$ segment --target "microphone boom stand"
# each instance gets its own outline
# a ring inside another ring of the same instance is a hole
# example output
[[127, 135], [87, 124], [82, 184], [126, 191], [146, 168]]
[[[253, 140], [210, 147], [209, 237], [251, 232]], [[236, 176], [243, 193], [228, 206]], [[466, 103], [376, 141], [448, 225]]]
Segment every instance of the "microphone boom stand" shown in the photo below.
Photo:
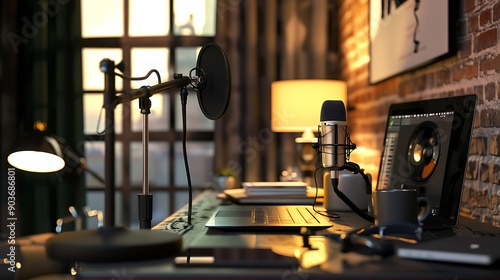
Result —
[[150, 112], [150, 102], [149, 98], [154, 94], [176, 87], [181, 88], [185, 87], [191, 83], [191, 78], [176, 73], [174, 80], [169, 81], [152, 86], [144, 86], [137, 90], [122, 94], [119, 96], [116, 95], [115, 81], [115, 66], [114, 62], [108, 59], [104, 59], [101, 63], [101, 70], [105, 75], [104, 107], [106, 119], [105, 124], [105, 217], [105, 221], [104, 225], [111, 227], [115, 225], [115, 201], [114, 197], [115, 189], [115, 181], [114, 177], [115, 163], [114, 164], [115, 152], [114, 148], [115, 140], [114, 117], [114, 109], [118, 104], [130, 101], [139, 98], [145, 98], [140, 103], [140, 107], [143, 117], [143, 191], [139, 198], [139, 216], [141, 228], [151, 228], [152, 212], [152, 197], [149, 192], [148, 161], [148, 145], [149, 139], [148, 118], [147, 116]]
[[[148, 230], [128, 230], [123, 227], [115, 227], [115, 197], [114, 159], [115, 151], [114, 109], [119, 104], [140, 98], [144, 129], [143, 140], [144, 163], [143, 194], [139, 195], [141, 228], [151, 228], [152, 206], [152, 197], [149, 193], [148, 158], [148, 145], [149, 137], [147, 116], [150, 110], [150, 97], [154, 94], [176, 87], [181, 89], [181, 95], [183, 111], [183, 138], [184, 154], [190, 191], [189, 208], [191, 208], [192, 192], [185, 148], [185, 110], [187, 99], [187, 86], [191, 84], [197, 91], [199, 104], [205, 116], [213, 120], [220, 118], [227, 109], [230, 98], [230, 77], [229, 66], [223, 49], [215, 43], [209, 43], [202, 47], [198, 56], [196, 69], [197, 75], [196, 79], [178, 74], [174, 74], [174, 80], [161, 83], [160, 77], [157, 86], [144, 86], [140, 89], [116, 95], [115, 76], [130, 80], [141, 80], [145, 78], [129, 78], [115, 72], [115, 68], [123, 72], [124, 68], [122, 62], [115, 67], [114, 62], [108, 59], [101, 60], [100, 70], [105, 74], [104, 107], [106, 119], [104, 132], [105, 150], [105, 224], [96, 230], [91, 229], [74, 232], [63, 232], [49, 239], [46, 244], [47, 255], [54, 259], [64, 261], [89, 262], [132, 261], [168, 257], [179, 253], [182, 249], [183, 238], [180, 234], [166, 231]], [[193, 80], [198, 81], [196, 86], [192, 84]], [[189, 217], [192, 210], [188, 209]], [[191, 222], [190, 217], [188, 227]]]

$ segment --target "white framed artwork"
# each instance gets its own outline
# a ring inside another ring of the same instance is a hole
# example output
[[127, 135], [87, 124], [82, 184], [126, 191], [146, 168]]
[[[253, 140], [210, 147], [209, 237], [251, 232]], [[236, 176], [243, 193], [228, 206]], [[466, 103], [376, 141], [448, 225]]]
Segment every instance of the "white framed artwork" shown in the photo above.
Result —
[[452, 9], [450, 5], [450, 0], [370, 0], [370, 7], [369, 32], [370, 38], [370, 51], [369, 80], [371, 84], [379, 82], [406, 71], [420, 67], [447, 56], [452, 51], [451, 44], [450, 18], [452, 17]]

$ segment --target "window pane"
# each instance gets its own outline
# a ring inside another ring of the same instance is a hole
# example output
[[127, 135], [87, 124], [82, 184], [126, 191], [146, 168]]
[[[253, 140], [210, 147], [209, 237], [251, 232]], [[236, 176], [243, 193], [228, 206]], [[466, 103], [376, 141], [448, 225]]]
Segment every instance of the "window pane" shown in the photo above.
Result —
[[[89, 206], [91, 210], [98, 210], [102, 211], [105, 219], [105, 196], [104, 191], [90, 190], [86, 190], [86, 206]], [[122, 211], [122, 203], [120, 203], [122, 200], [122, 193], [118, 191], [115, 194], [115, 224], [124, 224], [123, 220]], [[87, 218], [86, 229], [96, 229], [98, 225], [97, 221], [97, 217], [93, 217], [91, 218]]]
[[[102, 141], [86, 141], [84, 145], [85, 151], [85, 157], [87, 162], [88, 168], [105, 177], [104, 159], [105, 153], [105, 143]], [[115, 183], [117, 188], [121, 186], [123, 181], [122, 164], [123, 166], [122, 146], [122, 142], [115, 142]], [[87, 187], [104, 187], [104, 184], [100, 182], [87, 172], [85, 174], [85, 183]]]
[[[213, 142], [197, 142], [193, 141], [186, 144], [188, 161], [189, 165], [192, 186], [204, 186], [208, 184], [213, 180], [212, 176], [214, 168], [214, 160], [215, 150]], [[183, 155], [182, 142], [176, 142], [174, 146], [175, 152], [174, 181], [175, 186], [188, 186]]]
[[174, 35], [186, 35], [209, 36], [215, 36], [216, 0], [174, 0]]
[[176, 73], [180, 73], [185, 76], [189, 76], [191, 69], [196, 67], [197, 58], [198, 54], [202, 47], [177, 47], [175, 55], [175, 69]]
[[[99, 66], [101, 61], [106, 58], [113, 60], [117, 64], [122, 61], [122, 50], [115, 48], [82, 48], [82, 56], [83, 72], [82, 70], [83, 88], [85, 90], [95, 90], [104, 91], [105, 84], [104, 86], [105, 75], [100, 70]], [[121, 78], [116, 78], [116, 89], [120, 91], [123, 87], [123, 83]]]
[[[215, 131], [215, 121], [206, 118], [201, 109], [198, 102], [197, 95], [195, 90], [190, 89], [189, 91], [187, 104], [186, 105], [186, 121], [187, 131], [197, 130], [200, 131]], [[177, 96], [177, 101], [175, 105], [175, 110], [176, 117], [175, 121], [176, 131], [182, 131], [182, 106], [180, 100], [180, 96]]]
[[[103, 98], [104, 98], [102, 94], [95, 94], [87, 93], [83, 95], [84, 123], [84, 134], [95, 134], [102, 133], [105, 129], [106, 125], [105, 120], [105, 112], [103, 108]], [[122, 105], [115, 106], [115, 134], [122, 134]]]
[[124, 20], [123, 15], [123, 0], [108, 0], [104, 1], [100, 0], [81, 0], [81, 20], [82, 38], [103, 37], [119, 37], [123, 36], [124, 32], [123, 24]]
[[168, 34], [169, 30], [169, 1], [161, 0], [129, 0], [129, 36], [163, 36]]
[[[169, 156], [168, 147], [168, 143], [164, 142], [149, 142], [148, 149], [149, 147], [149, 166], [148, 164], [149, 172], [149, 180], [150, 186], [165, 186], [168, 184], [169, 172], [168, 160]], [[130, 163], [131, 163], [130, 170], [130, 178], [131, 184], [137, 185], [142, 187], [143, 175], [143, 147], [142, 142], [131, 142], [130, 147], [130, 156], [131, 154]]]
[[[168, 81], [173, 79], [169, 74], [167, 64], [168, 66], [168, 62], [169, 48], [131, 48], [131, 73], [133, 77], [142, 77], [146, 75], [150, 70], [154, 69], [158, 71], [162, 82]], [[158, 79], [156, 74], [152, 73], [148, 79], [140, 81], [132, 81], [131, 85], [133, 89], [137, 89], [145, 85], [158, 85]]]
[[[151, 192], [153, 199], [153, 211], [151, 225], [154, 226], [158, 224], [170, 215], [169, 210], [169, 193], [162, 191]], [[134, 228], [138, 229], [140, 227], [139, 223], [138, 210], [138, 195], [142, 192], [133, 192], [130, 197], [130, 228]]]
[[[148, 116], [148, 126], [150, 131], [165, 131], [169, 130], [170, 126], [170, 118], [169, 99], [167, 94], [159, 94], [154, 95], [150, 98], [151, 104], [151, 112]], [[133, 100], [131, 106], [131, 129], [135, 132], [142, 131], [143, 116], [140, 112], [138, 100]]]
[[[131, 69], [133, 77], [144, 77], [150, 70], [154, 69], [158, 71], [162, 82], [170, 80], [167, 67], [169, 48], [132, 48], [131, 53]], [[150, 131], [165, 131], [169, 129], [169, 109], [168, 97], [164, 94], [156, 94], [151, 97], [151, 113], [148, 118]], [[138, 100], [134, 100], [131, 105], [132, 131], [142, 131], [142, 121], [143, 117], [139, 109], [139, 104]], [[143, 81], [132, 81], [132, 88], [137, 89], [145, 85], [158, 85], [158, 76], [153, 72], [148, 79]]]

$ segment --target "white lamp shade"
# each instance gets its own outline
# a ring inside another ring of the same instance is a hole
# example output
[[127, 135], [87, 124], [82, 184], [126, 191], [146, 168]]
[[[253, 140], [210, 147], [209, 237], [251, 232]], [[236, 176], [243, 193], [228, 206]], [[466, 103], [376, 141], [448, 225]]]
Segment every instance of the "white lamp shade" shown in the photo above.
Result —
[[271, 119], [271, 127], [274, 132], [303, 132], [307, 130], [316, 131], [320, 118], [320, 113], [322, 105], [325, 100], [341, 100], [347, 106], [347, 101], [346, 84], [344, 81], [334, 80], [310, 79], [302, 80], [288, 80], [276, 81], [271, 84], [271, 106], [272, 110]]
[[45, 132], [39, 131], [33, 131], [23, 137], [18, 147], [7, 157], [7, 161], [14, 167], [25, 171], [41, 173], [45, 173], [58, 171], [64, 168], [65, 164], [61, 147], [55, 138], [47, 135]]
[[65, 164], [64, 160], [60, 157], [54, 154], [46, 152], [36, 151], [19, 151], [13, 153], [8, 156], [7, 160], [12, 166], [25, 171], [41, 173], [45, 173], [58, 171], [64, 168]]

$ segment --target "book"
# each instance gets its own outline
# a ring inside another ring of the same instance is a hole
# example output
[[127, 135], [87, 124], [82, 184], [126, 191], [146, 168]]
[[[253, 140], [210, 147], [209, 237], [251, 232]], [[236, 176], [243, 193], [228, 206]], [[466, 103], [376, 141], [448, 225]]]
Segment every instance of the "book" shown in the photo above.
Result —
[[261, 195], [302, 195], [302, 196], [306, 195], [308, 186], [303, 182], [242, 182], [242, 186], [245, 191], [248, 195], [254, 196]]

